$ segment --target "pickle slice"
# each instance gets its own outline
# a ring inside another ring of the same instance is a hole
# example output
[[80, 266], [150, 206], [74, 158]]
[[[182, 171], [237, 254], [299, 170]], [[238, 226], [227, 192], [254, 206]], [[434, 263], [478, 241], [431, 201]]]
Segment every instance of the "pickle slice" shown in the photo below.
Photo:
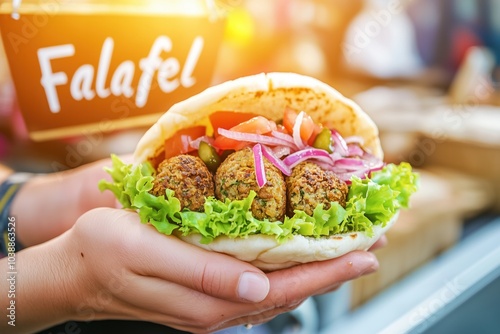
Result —
[[313, 147], [320, 149], [326, 150], [329, 154], [333, 152], [332, 145], [332, 138], [331, 133], [329, 129], [325, 127], [321, 131], [316, 137], [313, 143]]
[[201, 140], [199, 147], [198, 154], [201, 159], [206, 165], [209, 170], [213, 173], [214, 173], [218, 170], [217, 169], [221, 163], [221, 159], [219, 155], [217, 153], [214, 147], [209, 144], [209, 143], [202, 141]]

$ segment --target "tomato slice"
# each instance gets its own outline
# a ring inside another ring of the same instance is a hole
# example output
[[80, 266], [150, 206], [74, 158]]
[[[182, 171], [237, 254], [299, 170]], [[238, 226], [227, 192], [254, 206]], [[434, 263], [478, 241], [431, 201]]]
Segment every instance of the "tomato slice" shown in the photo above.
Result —
[[[268, 119], [262, 116], [253, 116], [253, 117], [236, 125], [229, 128], [229, 130], [239, 132], [257, 134], [266, 134], [271, 132], [277, 130], [277, 126], [275, 122]], [[233, 139], [228, 138], [224, 136], [218, 135], [215, 139], [214, 146], [220, 150], [239, 150], [248, 145], [248, 143]]]
[[277, 129], [277, 126], [275, 122], [268, 119], [262, 116], [256, 116], [244, 122], [230, 128], [230, 130], [240, 132], [258, 134], [266, 134], [271, 132]]
[[248, 143], [229, 138], [219, 135], [214, 141], [213, 146], [219, 150], [221, 151], [228, 150], [236, 150], [234, 151], [240, 150], [246, 146], [248, 145]]
[[[305, 142], [309, 142], [321, 131], [322, 127], [321, 125], [315, 123], [309, 115], [305, 113], [302, 122], [300, 129], [300, 135], [301, 139]], [[295, 110], [289, 107], [286, 107], [284, 113], [283, 121], [283, 125], [289, 134], [293, 134], [293, 130], [297, 117], [299, 113]]]
[[318, 134], [322, 131], [323, 127], [321, 124], [314, 123], [313, 131], [311, 135], [308, 140], [308, 144], [312, 146], [312, 145]]
[[170, 138], [166, 140], [164, 145], [165, 151], [165, 159], [182, 154], [188, 153], [196, 150], [188, 144], [193, 140], [194, 140], [206, 134], [206, 127], [201, 125], [199, 126], [195, 126], [188, 128], [182, 129], [178, 131]]
[[309, 115], [305, 114], [304, 115], [300, 129], [300, 134], [301, 138], [305, 143], [309, 140], [312, 135], [314, 131], [315, 124], [311, 117]]
[[283, 121], [283, 125], [290, 135], [291, 134], [293, 133], [293, 127], [298, 114], [298, 112], [293, 109], [289, 107], [286, 107], [284, 112]]
[[248, 113], [231, 111], [217, 111], [209, 116], [210, 122], [213, 128], [214, 132], [214, 137], [218, 137], [218, 128], [229, 129], [252, 118], [256, 116], [256, 115], [252, 113]]

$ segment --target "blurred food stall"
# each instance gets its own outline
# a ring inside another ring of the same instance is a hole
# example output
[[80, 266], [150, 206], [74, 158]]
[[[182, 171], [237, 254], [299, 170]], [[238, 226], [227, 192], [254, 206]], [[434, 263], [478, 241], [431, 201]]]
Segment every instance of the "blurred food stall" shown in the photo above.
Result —
[[[186, 35], [187, 28], [170, 31], [171, 27], [149, 22], [141, 32], [141, 36], [151, 34], [138, 49], [143, 53], [135, 55], [115, 40], [117, 58], [110, 63], [115, 70], [135, 65], [138, 74], [142, 57], [146, 60], [155, 36], [166, 28], [174, 46], [182, 44], [175, 57], [181, 61], [165, 64], [164, 91], [172, 88], [168, 85], [177, 66], [188, 66], [191, 43], [204, 29], [205, 53], [199, 58], [206, 60], [191, 70], [200, 81], [191, 89], [188, 72], [183, 91], [176, 95], [151, 97], [155, 102], [149, 114], [152, 118], [147, 118], [121, 84], [122, 107], [130, 106], [133, 116], [140, 116], [131, 124], [127, 121], [115, 129], [89, 132], [79, 129], [71, 135], [33, 137], [31, 128], [40, 126], [44, 118], [29, 124], [21, 109], [27, 104], [29, 92], [17, 93], [12, 80], [15, 76], [4, 55], [0, 56], [0, 157], [3, 162], [19, 169], [34, 171], [52, 171], [77, 166], [113, 153], [130, 152], [148, 124], [171, 104], [210, 85], [245, 75], [269, 71], [290, 71], [310, 75], [326, 82], [357, 102], [377, 122], [387, 162], [409, 161], [422, 174], [422, 188], [413, 201], [411, 209], [402, 213], [398, 222], [388, 235], [389, 245], [377, 251], [381, 266], [376, 274], [356, 280], [349, 288], [348, 308], [355, 309], [460, 242], [479, 219], [483, 225], [493, 221], [500, 211], [500, 32], [500, 4], [494, 0], [463, 1], [457, 0], [367, 0], [339, 1], [317, 0], [215, 0], [182, 2], [174, 1], [167, 7], [188, 16], [201, 15], [206, 26]], [[102, 1], [63, 1], [63, 9], [103, 10]], [[92, 44], [92, 62], [98, 64], [106, 39], [93, 30], [92, 37], [100, 36], [99, 43]], [[160, 1], [147, 1], [154, 12], [165, 5]], [[9, 1], [0, 1], [0, 11], [13, 11]], [[120, 1], [120, 5], [149, 7], [136, 1]], [[139, 76], [132, 78], [130, 87], [137, 87]], [[163, 88], [161, 82], [151, 92], [158, 93]], [[193, 72], [205, 68], [207, 73]], [[132, 35], [128, 30], [123, 39]], [[23, 17], [23, 6], [18, 13]]]

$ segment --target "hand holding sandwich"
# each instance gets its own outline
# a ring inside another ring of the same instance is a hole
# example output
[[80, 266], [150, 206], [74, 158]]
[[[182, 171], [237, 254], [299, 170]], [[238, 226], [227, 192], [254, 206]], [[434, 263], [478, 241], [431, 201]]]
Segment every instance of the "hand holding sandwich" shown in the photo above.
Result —
[[[27, 248], [16, 254], [16, 299], [2, 299], [0, 308], [6, 309], [13, 300], [16, 304], [16, 326], [11, 328], [6, 322], [0, 323], [0, 331], [32, 332], [66, 321], [111, 319], [148, 321], [195, 333], [205, 333], [241, 324], [260, 324], [296, 307], [309, 296], [329, 292], [344, 282], [376, 270], [378, 266], [375, 256], [367, 251], [394, 222], [400, 209], [407, 206], [409, 197], [417, 188], [418, 178], [407, 164], [385, 166], [376, 126], [362, 110], [333, 89], [311, 78], [279, 73], [245, 78], [214, 87], [172, 107], [143, 137], [135, 151], [135, 164], [128, 164], [114, 156], [109, 178], [100, 182], [100, 188], [112, 190], [101, 194], [95, 185], [104, 175], [102, 166], [111, 164], [109, 160], [69, 172], [37, 177], [24, 186], [14, 200], [10, 214], [16, 216], [19, 226], [17, 239]], [[249, 112], [253, 117], [228, 128], [220, 127], [217, 137], [205, 130], [206, 118], [239, 118]], [[5, 279], [0, 285], [2, 295], [11, 288]], [[186, 134], [200, 129], [201, 133], [186, 142]], [[232, 154], [219, 164], [216, 160], [233, 150]], [[116, 209], [114, 195], [125, 209]], [[288, 107], [308, 112], [287, 113]], [[0, 265], [7, 267], [7, 259], [1, 259]], [[211, 141], [219, 151], [212, 153]]]
[[[18, 237], [27, 248], [16, 254], [17, 271], [16, 284], [16, 327], [11, 327], [5, 322], [0, 323], [0, 331], [32, 332], [66, 321], [112, 319], [146, 320], [193, 332], [206, 332], [246, 323], [259, 324], [296, 307], [309, 296], [330, 291], [346, 281], [375, 270], [379, 264], [370, 252], [353, 252], [343, 257], [329, 261], [308, 264], [266, 274], [251, 265], [228, 256], [204, 250], [177, 239], [159, 234], [152, 226], [141, 224], [137, 215], [129, 211], [114, 209], [114, 198], [108, 193], [100, 193], [95, 186], [95, 181], [105, 176], [101, 166], [110, 164], [108, 159], [69, 172], [38, 176], [23, 187], [15, 199], [11, 212], [17, 218], [19, 229]], [[3, 298], [1, 307], [5, 310], [10, 300]], [[9, 291], [4, 279], [1, 284], [1, 291]], [[7, 257], [0, 261], [2, 267], [6, 267]], [[290, 289], [292, 285], [300, 288]]]
[[272, 271], [291, 267], [298, 264], [332, 259], [356, 250], [367, 250], [396, 222], [400, 210], [408, 207], [410, 197], [418, 188], [419, 177], [407, 162], [385, 164], [377, 126], [360, 107], [330, 86], [316, 79], [298, 74], [274, 72], [243, 77], [217, 85], [172, 106], [142, 137], [135, 149], [133, 164], [124, 163], [114, 155], [112, 166], [106, 168], [113, 180], [99, 182], [99, 189], [111, 191], [124, 208], [137, 211], [142, 223], [152, 225], [162, 234], [171, 235], [204, 249], [226, 254], [250, 263], [265, 271]]
[[[322, 293], [336, 288], [343, 282], [375, 270], [378, 266], [376, 258], [369, 252], [355, 252], [338, 259], [321, 263], [313, 263], [265, 275], [262, 271], [249, 264], [225, 255], [204, 250], [186, 243], [173, 236], [166, 237], [158, 233], [153, 227], [140, 224], [136, 214], [115, 209], [96, 209], [82, 216], [73, 229], [61, 239], [71, 273], [78, 278], [74, 289], [74, 277], [69, 280], [69, 290], [78, 290], [78, 296], [71, 308], [73, 319], [90, 320], [109, 318], [141, 319], [162, 324], [190, 332], [210, 332], [224, 328], [248, 323], [260, 324], [296, 307], [309, 296]], [[100, 231], [99, 236], [94, 235], [96, 230]], [[293, 285], [298, 289], [290, 289]]]

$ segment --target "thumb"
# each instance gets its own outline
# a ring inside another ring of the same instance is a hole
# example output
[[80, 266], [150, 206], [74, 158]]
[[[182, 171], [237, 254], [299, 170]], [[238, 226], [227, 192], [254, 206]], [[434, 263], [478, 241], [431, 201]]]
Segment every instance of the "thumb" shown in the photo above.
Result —
[[[224, 254], [208, 251], [185, 242], [173, 236], [167, 236], [158, 232], [155, 228], [150, 225], [141, 224], [138, 215], [134, 212], [121, 210], [119, 225], [128, 232], [127, 239], [135, 238], [129, 245], [138, 245], [127, 249], [135, 248], [137, 253], [129, 255], [129, 264], [135, 272], [142, 275], [160, 278], [218, 298], [232, 301], [259, 302], [265, 299], [269, 292], [270, 286], [268, 278], [262, 271], [248, 263], [239, 260]], [[116, 209], [111, 209], [107, 212], [112, 214]]]

